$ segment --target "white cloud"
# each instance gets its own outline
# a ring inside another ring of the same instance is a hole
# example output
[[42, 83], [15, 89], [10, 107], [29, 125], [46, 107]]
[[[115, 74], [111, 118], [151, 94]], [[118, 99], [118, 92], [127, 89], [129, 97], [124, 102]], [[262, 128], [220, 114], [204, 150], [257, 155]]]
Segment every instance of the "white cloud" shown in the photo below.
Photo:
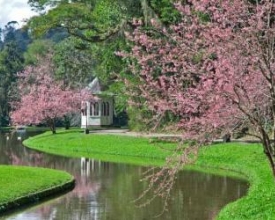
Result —
[[0, 0], [0, 27], [2, 27], [2, 28], [10, 21], [17, 21], [21, 27], [22, 23], [23, 25], [23, 20], [26, 19], [30, 18], [31, 16], [35, 15], [35, 12], [31, 11], [31, 9], [29, 5], [27, 4], [28, 0]]

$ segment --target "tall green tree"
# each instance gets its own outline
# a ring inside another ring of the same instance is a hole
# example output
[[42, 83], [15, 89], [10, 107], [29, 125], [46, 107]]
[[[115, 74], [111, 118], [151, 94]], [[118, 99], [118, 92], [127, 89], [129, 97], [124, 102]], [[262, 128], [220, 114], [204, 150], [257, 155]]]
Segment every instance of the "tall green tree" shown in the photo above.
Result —
[[39, 58], [44, 57], [51, 51], [53, 50], [54, 44], [51, 40], [41, 39], [37, 39], [39, 40], [35, 40], [30, 44], [29, 44], [26, 52], [24, 53], [25, 65], [37, 65]]
[[88, 44], [82, 45], [82, 41], [74, 38], [70, 37], [60, 42], [54, 46], [54, 52], [53, 61], [55, 65], [55, 75], [56, 79], [64, 81], [65, 84], [71, 88], [78, 88], [85, 87], [89, 83], [90, 83], [95, 76], [95, 71], [96, 61], [92, 53], [91, 46], [92, 45]]
[[[163, 25], [177, 22], [180, 14], [174, 9], [173, 0], [74, 0], [70, 1], [66, 0], [59, 1], [45, 0], [29, 0], [30, 5], [39, 11], [43, 11], [47, 7], [52, 6], [53, 8], [47, 13], [34, 18], [28, 22], [28, 26], [33, 34], [38, 37], [46, 34], [51, 30], [57, 28], [65, 30], [71, 36], [69, 45], [67, 40], [61, 43], [55, 48], [59, 51], [55, 57], [55, 61], [59, 63], [57, 71], [58, 76], [67, 80], [68, 83], [76, 83], [78, 79], [82, 82], [88, 81], [91, 76], [98, 76], [103, 84], [112, 92], [117, 94], [117, 98], [116, 103], [118, 107], [117, 111], [122, 112], [127, 108], [127, 97], [125, 97], [125, 90], [124, 83], [119, 82], [116, 74], [120, 74], [123, 77], [131, 77], [131, 73], [125, 69], [125, 62], [121, 60], [115, 55], [115, 51], [126, 50], [131, 47], [125, 39], [124, 31], [132, 32], [135, 27], [133, 20], [138, 19], [142, 20], [144, 24], [148, 28], [151, 19], [154, 18]], [[81, 50], [89, 51], [91, 58], [88, 64], [84, 59], [88, 52], [82, 52]], [[148, 114], [143, 109], [141, 114]], [[83, 63], [83, 65], [75, 65], [78, 63]], [[72, 56], [77, 51], [77, 56]], [[139, 98], [137, 101], [142, 102]], [[76, 46], [76, 50], [72, 48]], [[75, 72], [75, 77], [72, 76]]]
[[23, 67], [24, 60], [22, 51], [19, 46], [16, 40], [16, 29], [12, 25], [8, 24], [4, 30], [4, 35], [3, 48], [0, 52], [0, 125], [7, 125], [9, 122], [9, 115], [10, 107], [9, 103], [14, 96], [14, 89], [16, 78], [17, 72], [21, 71]]

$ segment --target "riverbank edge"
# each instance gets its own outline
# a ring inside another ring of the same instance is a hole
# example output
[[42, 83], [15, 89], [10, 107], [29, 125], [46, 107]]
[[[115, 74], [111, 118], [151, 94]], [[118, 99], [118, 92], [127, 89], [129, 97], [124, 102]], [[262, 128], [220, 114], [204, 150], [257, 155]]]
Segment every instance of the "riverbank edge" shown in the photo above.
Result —
[[53, 196], [65, 194], [75, 188], [75, 178], [73, 177], [72, 179], [66, 182], [40, 191], [26, 195], [27, 196], [22, 196], [14, 200], [5, 203], [1, 203], [0, 206], [0, 217], [8, 213], [27, 206], [30, 205], [37, 204], [35, 203], [41, 202], [50, 198]]
[[[244, 143], [233, 143], [215, 144], [211, 146], [205, 147], [200, 150], [199, 157], [195, 165], [192, 169], [204, 172], [208, 172], [213, 169], [210, 173], [220, 175], [220, 173], [214, 170], [221, 170], [222, 175], [236, 172], [238, 177], [243, 177], [240, 179], [244, 179], [249, 183], [249, 187], [247, 195], [233, 202], [228, 204], [220, 210], [217, 219], [270, 219], [270, 216], [275, 213], [275, 205], [272, 198], [275, 198], [275, 193], [274, 180], [269, 166], [267, 160], [262, 151], [262, 147], [258, 144]], [[26, 145], [31, 148], [43, 152], [47, 152], [47, 143], [46, 139], [43, 138], [39, 135], [28, 140]], [[65, 136], [61, 135], [58, 138], [63, 139], [63, 144], [67, 146], [67, 144], [64, 140]], [[33, 140], [39, 140], [39, 143], [43, 143], [40, 147], [37, 142], [31, 143]], [[52, 155], [53, 153], [53, 147], [51, 144], [49, 147]], [[107, 136], [101, 134], [102, 138], [106, 140]], [[47, 138], [53, 137], [56, 138], [58, 136], [47, 136]], [[61, 153], [64, 157], [64, 152]]]

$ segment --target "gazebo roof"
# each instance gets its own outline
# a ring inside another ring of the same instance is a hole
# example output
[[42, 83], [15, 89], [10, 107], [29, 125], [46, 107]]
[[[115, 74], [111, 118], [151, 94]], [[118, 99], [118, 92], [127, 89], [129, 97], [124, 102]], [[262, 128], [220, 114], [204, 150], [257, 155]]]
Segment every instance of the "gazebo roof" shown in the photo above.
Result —
[[99, 80], [97, 76], [92, 82], [88, 84], [87, 89], [93, 93], [91, 94], [100, 94], [102, 93], [101, 86], [99, 82]]
[[115, 94], [108, 92], [107, 92], [103, 90], [107, 88], [103, 86], [100, 82], [98, 78], [99, 77], [95, 77], [91, 83], [89, 83], [87, 87], [85, 88], [93, 94], [95, 95], [99, 95], [100, 97], [105, 96], [115, 96]]

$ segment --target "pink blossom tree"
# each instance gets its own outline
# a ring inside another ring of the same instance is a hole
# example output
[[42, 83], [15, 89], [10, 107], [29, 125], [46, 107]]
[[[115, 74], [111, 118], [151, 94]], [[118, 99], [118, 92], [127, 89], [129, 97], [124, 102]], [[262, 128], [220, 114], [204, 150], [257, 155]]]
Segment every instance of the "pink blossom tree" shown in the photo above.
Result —
[[129, 81], [124, 82], [128, 87], [129, 95], [133, 97], [140, 96], [146, 100], [145, 104], [153, 111], [159, 120], [167, 111], [179, 116], [181, 120], [177, 124], [177, 128], [182, 130], [183, 139], [192, 143], [192, 148], [184, 148], [182, 155], [177, 157], [177, 162], [181, 165], [187, 161], [186, 153], [198, 148], [226, 134], [249, 128], [247, 134], [258, 138], [261, 142], [265, 153], [270, 163], [274, 176], [275, 174], [275, 149], [274, 145], [275, 131], [275, 58], [275, 2], [270, 0], [262, 1], [235, 0], [227, 1], [197, 0], [187, 0], [185, 5], [177, 4], [176, 6], [182, 14], [182, 20], [179, 24], [169, 27], [164, 27], [152, 20], [152, 28], [145, 28], [138, 22], [133, 23], [138, 26], [133, 34], [128, 34], [128, 38], [134, 45], [131, 52], [118, 52], [129, 64], [130, 70], [139, 81], [138, 90], [133, 90], [133, 84]]
[[81, 101], [87, 100], [91, 100], [92, 96], [85, 90], [72, 90], [64, 86], [62, 82], [54, 80], [52, 75], [54, 70], [51, 60], [51, 55], [43, 58], [39, 63], [39, 65], [26, 67], [24, 71], [18, 75], [18, 91], [20, 100], [12, 103], [13, 110], [11, 113], [12, 124], [37, 124], [44, 122], [48, 125], [52, 132], [56, 134], [55, 120], [64, 116], [69, 113], [78, 112], [80, 113], [81, 107]]

